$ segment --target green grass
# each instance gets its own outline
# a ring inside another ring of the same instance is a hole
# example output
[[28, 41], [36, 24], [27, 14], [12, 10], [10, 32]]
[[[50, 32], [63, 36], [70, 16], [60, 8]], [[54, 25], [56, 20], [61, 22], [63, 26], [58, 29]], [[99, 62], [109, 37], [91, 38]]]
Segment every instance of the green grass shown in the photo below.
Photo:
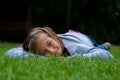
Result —
[[109, 51], [114, 55], [115, 59], [116, 60], [109, 60], [105, 61], [98, 59], [89, 60], [81, 57], [64, 58], [58, 57], [51, 57], [43, 59], [38, 58], [38, 57], [20, 58], [11, 58], [4, 56], [4, 54], [8, 49], [19, 46], [21, 44], [19, 43], [14, 43], [0, 42], [0, 80], [120, 80], [120, 46], [117, 46], [113, 45], [112, 49]]

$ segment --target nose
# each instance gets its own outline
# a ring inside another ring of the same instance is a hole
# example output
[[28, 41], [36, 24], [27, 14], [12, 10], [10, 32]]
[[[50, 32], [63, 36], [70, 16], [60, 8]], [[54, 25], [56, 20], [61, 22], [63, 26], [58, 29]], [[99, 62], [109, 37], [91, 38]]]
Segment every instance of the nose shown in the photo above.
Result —
[[53, 47], [48, 47], [47, 49], [48, 53], [53, 54], [54, 54], [55, 51]]

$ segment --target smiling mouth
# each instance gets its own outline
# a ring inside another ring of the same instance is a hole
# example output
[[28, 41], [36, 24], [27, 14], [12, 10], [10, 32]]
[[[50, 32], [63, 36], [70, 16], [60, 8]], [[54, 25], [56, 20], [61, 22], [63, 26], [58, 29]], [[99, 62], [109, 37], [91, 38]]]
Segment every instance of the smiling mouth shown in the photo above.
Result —
[[58, 53], [58, 47], [55, 51], [55, 57]]

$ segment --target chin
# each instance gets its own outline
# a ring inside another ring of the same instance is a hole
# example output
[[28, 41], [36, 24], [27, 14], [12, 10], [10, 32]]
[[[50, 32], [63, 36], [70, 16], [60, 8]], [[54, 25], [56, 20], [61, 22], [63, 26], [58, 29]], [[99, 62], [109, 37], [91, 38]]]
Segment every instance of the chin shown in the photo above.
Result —
[[62, 51], [59, 51], [57, 55], [60, 56], [62, 55]]

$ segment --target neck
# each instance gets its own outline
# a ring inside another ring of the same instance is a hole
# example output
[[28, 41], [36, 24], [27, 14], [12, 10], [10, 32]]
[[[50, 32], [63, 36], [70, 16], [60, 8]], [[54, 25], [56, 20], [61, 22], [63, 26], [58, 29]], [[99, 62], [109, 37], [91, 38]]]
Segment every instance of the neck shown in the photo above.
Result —
[[62, 54], [62, 55], [66, 57], [69, 56], [70, 56], [70, 55], [67, 49], [65, 47], [64, 50]]

